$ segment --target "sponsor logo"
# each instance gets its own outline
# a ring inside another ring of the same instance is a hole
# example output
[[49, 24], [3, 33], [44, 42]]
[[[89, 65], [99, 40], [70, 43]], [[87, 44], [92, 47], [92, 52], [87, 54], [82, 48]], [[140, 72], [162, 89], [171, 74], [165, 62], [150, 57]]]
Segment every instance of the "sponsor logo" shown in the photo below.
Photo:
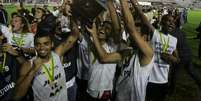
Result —
[[0, 97], [1, 97], [7, 92], [11, 89], [15, 87], [15, 83], [13, 82], [7, 85], [3, 88], [0, 90]]

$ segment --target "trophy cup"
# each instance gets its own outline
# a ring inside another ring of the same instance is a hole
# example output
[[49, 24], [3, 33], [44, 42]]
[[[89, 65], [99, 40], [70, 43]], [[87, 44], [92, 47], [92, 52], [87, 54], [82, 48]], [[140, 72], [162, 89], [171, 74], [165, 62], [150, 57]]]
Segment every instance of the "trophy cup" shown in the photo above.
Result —
[[82, 20], [89, 21], [93, 21], [94, 18], [98, 15], [104, 10], [106, 10], [106, 1], [104, 0], [74, 0], [74, 2], [72, 6], [72, 10], [74, 15], [82, 19]]

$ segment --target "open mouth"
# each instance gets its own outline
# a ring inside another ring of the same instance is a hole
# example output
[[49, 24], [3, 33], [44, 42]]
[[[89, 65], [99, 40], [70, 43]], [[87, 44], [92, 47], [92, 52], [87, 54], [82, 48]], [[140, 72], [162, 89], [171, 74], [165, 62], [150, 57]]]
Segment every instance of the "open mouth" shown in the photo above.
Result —
[[12, 29], [13, 28], [16, 26], [12, 25]]
[[44, 50], [40, 50], [39, 53], [41, 54], [45, 54], [47, 52]]
[[175, 28], [171, 25], [169, 25], [168, 28], [169, 31], [171, 31]]
[[105, 33], [101, 31], [101, 32], [98, 33], [101, 35], [105, 35]]
[[105, 33], [103, 32], [99, 32], [98, 36], [100, 37], [98, 38], [104, 38], [105, 37]]

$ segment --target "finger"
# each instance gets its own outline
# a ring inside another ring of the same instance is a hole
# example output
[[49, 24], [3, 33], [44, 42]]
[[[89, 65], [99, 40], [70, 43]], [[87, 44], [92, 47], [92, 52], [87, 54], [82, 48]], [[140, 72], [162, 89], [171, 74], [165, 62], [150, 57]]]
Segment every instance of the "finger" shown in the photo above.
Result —
[[85, 28], [86, 26], [87, 31], [91, 32], [91, 28], [89, 28], [86, 24]]
[[96, 24], [97, 23], [93, 22], [93, 28], [96, 28]]

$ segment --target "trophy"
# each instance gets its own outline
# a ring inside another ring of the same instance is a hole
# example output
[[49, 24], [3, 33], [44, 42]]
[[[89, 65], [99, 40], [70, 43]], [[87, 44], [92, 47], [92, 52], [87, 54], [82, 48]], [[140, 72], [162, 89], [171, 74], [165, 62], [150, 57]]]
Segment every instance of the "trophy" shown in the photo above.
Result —
[[74, 2], [72, 6], [72, 10], [74, 15], [80, 18], [80, 16], [82, 20], [92, 21], [94, 18], [104, 10], [106, 10], [106, 1], [104, 0], [74, 0]]

